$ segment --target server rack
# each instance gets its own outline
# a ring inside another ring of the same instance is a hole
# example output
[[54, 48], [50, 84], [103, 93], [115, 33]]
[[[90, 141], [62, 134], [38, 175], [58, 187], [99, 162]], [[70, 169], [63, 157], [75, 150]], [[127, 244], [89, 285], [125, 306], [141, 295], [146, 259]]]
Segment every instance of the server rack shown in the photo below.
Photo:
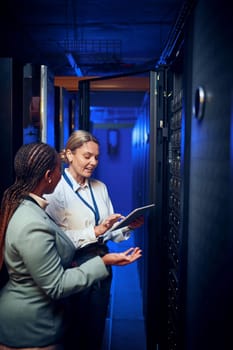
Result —
[[169, 123], [168, 142], [169, 146], [168, 159], [168, 215], [167, 242], [168, 265], [167, 274], [167, 334], [168, 350], [173, 350], [180, 349], [180, 341], [179, 336], [181, 324], [181, 307], [182, 278], [181, 274], [182, 268], [182, 252], [181, 248], [183, 239], [182, 235], [181, 224], [182, 217], [181, 212], [181, 191], [182, 187], [181, 164], [182, 117], [182, 104], [183, 98], [182, 79], [182, 75], [169, 71], [168, 74], [168, 89], [167, 93], [168, 101], [168, 117]]
[[150, 87], [155, 100], [151, 106], [152, 111], [150, 130], [151, 137], [150, 148], [150, 178], [151, 200], [156, 203], [156, 211], [149, 225], [150, 229], [148, 251], [149, 289], [148, 296], [149, 300], [148, 319], [148, 349], [173, 350], [182, 349], [181, 337], [182, 329], [184, 286], [185, 250], [185, 239], [182, 226], [183, 212], [183, 203], [182, 144], [184, 138], [183, 111], [183, 85], [182, 62], [177, 66], [167, 65], [159, 67], [152, 80], [154, 84]]
[[150, 268], [154, 281], [151, 277], [152, 291], [149, 295], [149, 300], [153, 296], [156, 300], [150, 301], [149, 321], [154, 319], [155, 324], [154, 328], [149, 322], [148, 333], [148, 350], [184, 350], [184, 324], [185, 310], [187, 243], [187, 232], [184, 219], [188, 210], [185, 205], [187, 193], [184, 189], [187, 185], [188, 177], [184, 175], [184, 161], [187, 166], [187, 156], [185, 148], [188, 138], [188, 130], [184, 114], [186, 97], [184, 93], [186, 86], [184, 86], [184, 55], [185, 29], [196, 1], [185, 2], [156, 68], [155, 108], [152, 112], [151, 127], [152, 152], [150, 162], [152, 171], [150, 172], [151, 188], [154, 200], [157, 205], [154, 221], [151, 225], [155, 237], [152, 241], [154, 251], [149, 252], [149, 256], [157, 253], [156, 266]]
[[181, 350], [182, 346], [183, 316], [185, 254], [186, 256], [185, 245], [186, 238], [183, 232], [182, 222], [183, 218], [183, 178], [182, 169], [183, 155], [182, 153], [183, 147], [182, 143], [184, 139], [183, 110], [183, 85], [182, 62], [179, 67], [170, 65], [161, 67], [157, 72], [156, 115], [156, 143], [154, 146], [156, 155], [154, 156], [156, 169], [153, 176], [156, 178], [156, 185], [153, 192], [157, 193], [155, 201], [158, 206], [156, 223], [154, 228], [157, 237], [153, 245], [160, 248], [156, 250], [159, 255], [157, 262], [158, 267], [154, 269], [153, 274], [157, 281], [154, 292], [158, 300], [154, 308], [156, 314], [155, 318], [157, 327], [153, 344], [157, 344], [158, 350]]

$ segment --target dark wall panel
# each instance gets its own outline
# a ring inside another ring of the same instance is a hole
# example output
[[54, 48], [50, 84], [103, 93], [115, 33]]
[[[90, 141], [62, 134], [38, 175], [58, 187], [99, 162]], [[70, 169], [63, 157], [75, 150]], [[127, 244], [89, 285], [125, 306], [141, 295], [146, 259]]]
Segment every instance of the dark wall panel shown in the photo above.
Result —
[[1, 58], [0, 61], [0, 113], [1, 126], [0, 137], [0, 162], [2, 166], [0, 188], [0, 198], [5, 190], [12, 183], [14, 178], [13, 169], [13, 160], [16, 150], [21, 146], [23, 138], [22, 109], [23, 97], [22, 98], [23, 86], [23, 70], [22, 66], [16, 63], [10, 58]]
[[198, 86], [203, 86], [206, 93], [206, 103], [204, 116], [202, 120], [197, 120], [189, 111], [192, 124], [190, 155], [190, 175], [188, 237], [187, 284], [186, 315], [186, 350], [227, 349], [225, 341], [229, 340], [229, 325], [227, 321], [227, 316], [232, 307], [232, 297], [233, 287], [230, 269], [233, 261], [232, 247], [233, 239], [230, 224], [230, 149], [230, 125], [232, 109], [233, 71], [232, 27], [230, 23], [229, 9], [221, 3], [221, 7], [215, 1], [198, 1], [195, 11], [193, 29], [187, 38], [193, 42], [193, 49], [187, 52], [187, 56], [192, 55], [190, 68], [193, 79], [190, 85], [194, 102], [195, 91]]

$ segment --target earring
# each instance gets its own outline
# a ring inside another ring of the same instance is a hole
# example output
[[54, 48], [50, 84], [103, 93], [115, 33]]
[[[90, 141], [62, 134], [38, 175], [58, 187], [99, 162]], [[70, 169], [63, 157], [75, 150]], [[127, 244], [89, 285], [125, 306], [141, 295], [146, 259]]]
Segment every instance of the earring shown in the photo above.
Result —
[[48, 182], [51, 183], [52, 181], [50, 177]]

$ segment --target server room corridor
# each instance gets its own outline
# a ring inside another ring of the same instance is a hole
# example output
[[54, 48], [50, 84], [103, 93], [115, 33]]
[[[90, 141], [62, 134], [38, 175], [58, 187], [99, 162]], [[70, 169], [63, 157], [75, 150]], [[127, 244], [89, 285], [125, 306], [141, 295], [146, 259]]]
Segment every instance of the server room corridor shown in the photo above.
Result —
[[[107, 323], [105, 342], [102, 350], [146, 350], [146, 341], [144, 319], [142, 307], [142, 297], [139, 282], [138, 266], [136, 262], [123, 268], [119, 267], [114, 267], [113, 273], [114, 277], [112, 285], [111, 304], [109, 314], [109, 319]], [[118, 245], [114, 244], [114, 251], [121, 251], [129, 248], [135, 245], [133, 234], [130, 239]], [[111, 250], [111, 245], [109, 245], [109, 246]]]
[[[143, 251], [142, 258], [132, 264], [125, 266], [113, 267], [113, 278], [111, 292], [111, 298], [108, 316], [106, 324], [105, 339], [102, 350], [146, 350], [146, 332], [144, 327], [143, 300], [140, 278], [140, 268], [143, 261], [145, 252]], [[103, 141], [108, 140], [108, 129], [98, 126], [93, 114], [92, 119], [95, 123], [93, 127], [93, 133], [101, 142], [101, 149], [98, 167], [95, 171], [95, 177], [106, 183], [114, 208], [115, 212], [126, 215], [139, 205], [134, 199], [135, 192], [133, 186], [133, 176], [134, 162], [132, 154], [132, 127], [120, 125], [118, 128], [119, 132], [119, 147], [116, 155], [112, 155], [108, 153], [108, 143]], [[144, 247], [141, 239], [143, 234], [140, 229], [131, 231], [129, 239], [117, 243], [112, 241], [108, 241], [108, 246], [111, 252], [121, 252], [133, 247], [138, 246], [143, 249]], [[110, 99], [108, 94], [108, 96], [103, 97], [103, 102]], [[117, 108], [117, 114], [121, 115], [121, 109]], [[118, 105], [121, 100], [118, 94]], [[111, 105], [116, 104], [115, 99]]]

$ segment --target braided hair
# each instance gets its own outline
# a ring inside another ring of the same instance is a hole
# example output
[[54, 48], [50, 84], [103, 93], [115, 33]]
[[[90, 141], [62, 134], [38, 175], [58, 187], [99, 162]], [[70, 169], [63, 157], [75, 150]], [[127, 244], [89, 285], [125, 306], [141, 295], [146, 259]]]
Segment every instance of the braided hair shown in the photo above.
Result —
[[57, 164], [58, 155], [55, 149], [47, 144], [41, 142], [37, 143], [32, 143], [21, 146], [21, 147], [16, 154], [14, 159], [15, 183], [5, 190], [1, 203], [0, 220], [0, 269], [3, 262], [3, 252], [5, 233], [9, 222], [13, 214], [19, 205], [26, 196], [35, 189], [45, 174], [47, 170], [53, 171]]

